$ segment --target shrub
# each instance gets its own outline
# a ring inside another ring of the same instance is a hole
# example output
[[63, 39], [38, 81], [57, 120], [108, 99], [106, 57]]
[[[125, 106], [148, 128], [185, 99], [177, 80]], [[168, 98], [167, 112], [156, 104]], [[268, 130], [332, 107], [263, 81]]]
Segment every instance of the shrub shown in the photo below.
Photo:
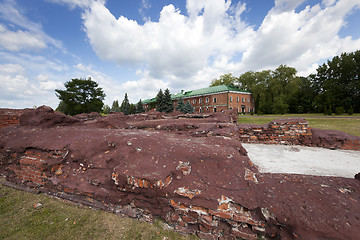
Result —
[[348, 115], [353, 115], [354, 111], [353, 106], [350, 106], [350, 107], [348, 111]]
[[344, 112], [344, 108], [342, 107], [337, 107], [335, 110], [335, 114], [338, 115], [342, 115]]
[[330, 115], [332, 115], [332, 110], [331, 106], [329, 106], [327, 114]]

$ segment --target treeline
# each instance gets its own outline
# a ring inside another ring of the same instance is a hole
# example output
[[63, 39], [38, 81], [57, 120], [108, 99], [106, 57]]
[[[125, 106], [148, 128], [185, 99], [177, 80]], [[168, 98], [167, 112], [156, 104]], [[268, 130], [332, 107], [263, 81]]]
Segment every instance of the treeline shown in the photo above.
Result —
[[306, 77], [302, 77], [296, 76], [296, 69], [285, 65], [280, 65], [276, 70], [266, 70], [257, 72], [251, 71], [246, 72], [237, 78], [228, 73], [212, 81], [211, 86], [221, 85], [223, 84], [237, 86], [241, 89], [252, 93], [255, 100], [255, 105], [256, 113], [260, 114], [264, 113], [268, 114], [301, 113], [310, 113], [312, 112], [330, 114], [334, 112], [337, 114], [347, 113], [360, 112], [360, 50], [350, 53], [344, 53], [333, 58], [317, 68], [316, 74], [312, 74]]
[[[178, 99], [178, 103], [175, 110], [174, 104], [172, 100], [170, 91], [171, 90], [167, 89], [163, 92], [161, 88], [156, 97], [156, 101], [150, 104], [150, 108], [156, 108], [157, 111], [160, 112], [170, 113], [176, 110], [185, 113], [193, 113], [194, 109], [191, 105], [189, 101], [185, 104], [182, 98]], [[124, 98], [120, 106], [118, 100], [114, 100], [111, 109], [108, 105], [104, 105], [102, 112], [106, 114], [113, 112], [122, 112], [126, 115], [129, 115], [137, 113], [141, 113], [145, 112], [145, 111], [141, 98], [136, 105], [129, 102], [128, 97], [126, 92]]]
[[141, 113], [145, 112], [145, 110], [142, 102], [140, 98], [139, 102], [136, 105], [129, 102], [128, 97], [126, 92], [125, 95], [121, 104], [120, 106], [118, 100], [114, 100], [111, 108], [107, 105], [104, 105], [103, 109], [102, 110], [103, 113], [107, 114], [111, 112], [122, 112], [126, 115], [129, 115], [137, 113]]

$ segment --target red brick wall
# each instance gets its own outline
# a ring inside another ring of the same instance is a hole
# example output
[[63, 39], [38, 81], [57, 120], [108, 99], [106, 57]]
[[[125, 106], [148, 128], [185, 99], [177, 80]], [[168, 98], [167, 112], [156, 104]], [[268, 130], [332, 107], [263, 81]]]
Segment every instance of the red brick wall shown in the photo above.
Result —
[[244, 124], [239, 124], [239, 136], [241, 142], [248, 143], [282, 144], [291, 145], [302, 145], [307, 146], [328, 148], [332, 149], [337, 148], [347, 150], [353, 150], [360, 151], [360, 141], [358, 140], [342, 139], [329, 135], [330, 140], [331, 144], [328, 140], [317, 139], [317, 141], [314, 141], [311, 128], [308, 126], [308, 122], [304, 120], [294, 119], [284, 120], [274, 121], [264, 125]]
[[13, 170], [17, 178], [22, 181], [29, 181], [36, 184], [42, 185], [47, 178], [47, 173], [54, 172], [56, 175], [57, 171], [61, 171], [61, 167], [57, 165], [51, 166], [48, 165], [48, 161], [54, 159], [58, 159], [62, 157], [63, 153], [62, 151], [54, 151], [48, 152], [42, 151], [35, 149], [26, 151], [24, 156], [20, 157], [19, 164], [9, 166], [9, 170]]
[[23, 109], [0, 109], [0, 128], [9, 126], [19, 124], [19, 117], [22, 113], [25, 110]]
[[310, 126], [308, 128], [308, 122], [304, 120], [288, 119], [290, 120], [283, 120], [270, 122], [269, 124], [263, 125], [239, 125], [240, 141], [242, 142], [255, 143], [278, 144], [296, 144], [300, 145], [306, 142], [310, 142], [311, 136], [312, 135]]

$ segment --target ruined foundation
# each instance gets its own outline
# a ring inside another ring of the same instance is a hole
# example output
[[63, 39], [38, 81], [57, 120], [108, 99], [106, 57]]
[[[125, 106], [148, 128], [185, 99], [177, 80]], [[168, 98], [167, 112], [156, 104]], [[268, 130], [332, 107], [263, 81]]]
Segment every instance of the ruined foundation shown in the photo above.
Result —
[[[356, 179], [308, 176], [287, 174], [261, 174], [247, 156], [246, 150], [241, 146], [241, 141], [254, 142], [264, 141], [268, 135], [273, 143], [315, 145], [343, 148], [350, 140], [355, 150], [359, 145], [359, 138], [353, 136], [341, 134], [329, 136], [309, 129], [303, 120], [289, 121], [277, 125], [273, 123], [266, 127], [252, 126], [243, 127], [232, 123], [231, 117], [218, 113], [197, 118], [190, 118], [176, 114], [165, 115], [154, 112], [125, 116], [121, 114], [111, 114], [106, 117], [95, 116], [89, 117], [68, 117], [47, 107], [41, 107], [35, 110], [27, 110], [18, 117], [19, 123], [8, 127], [0, 128], [0, 170], [9, 182], [114, 212], [147, 221], [159, 216], [179, 232], [196, 234], [203, 239], [257, 239], [261, 237], [269, 239], [356, 239], [360, 234], [360, 221], [358, 213], [360, 197], [360, 181]], [[314, 138], [314, 132], [319, 135]], [[244, 135], [250, 135], [246, 140]]]

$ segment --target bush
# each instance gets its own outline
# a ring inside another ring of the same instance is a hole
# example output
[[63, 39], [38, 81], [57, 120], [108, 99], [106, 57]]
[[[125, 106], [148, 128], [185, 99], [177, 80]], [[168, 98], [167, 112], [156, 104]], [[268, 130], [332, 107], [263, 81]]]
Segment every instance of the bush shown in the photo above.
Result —
[[353, 107], [351, 105], [350, 108], [348, 111], [348, 115], [353, 115], [354, 111]]
[[330, 105], [327, 112], [328, 115], [332, 115], [332, 109]]
[[326, 115], [328, 114], [328, 110], [326, 106], [324, 106], [323, 114]]
[[344, 108], [342, 107], [337, 107], [335, 110], [335, 114], [338, 115], [342, 115], [344, 112]]

